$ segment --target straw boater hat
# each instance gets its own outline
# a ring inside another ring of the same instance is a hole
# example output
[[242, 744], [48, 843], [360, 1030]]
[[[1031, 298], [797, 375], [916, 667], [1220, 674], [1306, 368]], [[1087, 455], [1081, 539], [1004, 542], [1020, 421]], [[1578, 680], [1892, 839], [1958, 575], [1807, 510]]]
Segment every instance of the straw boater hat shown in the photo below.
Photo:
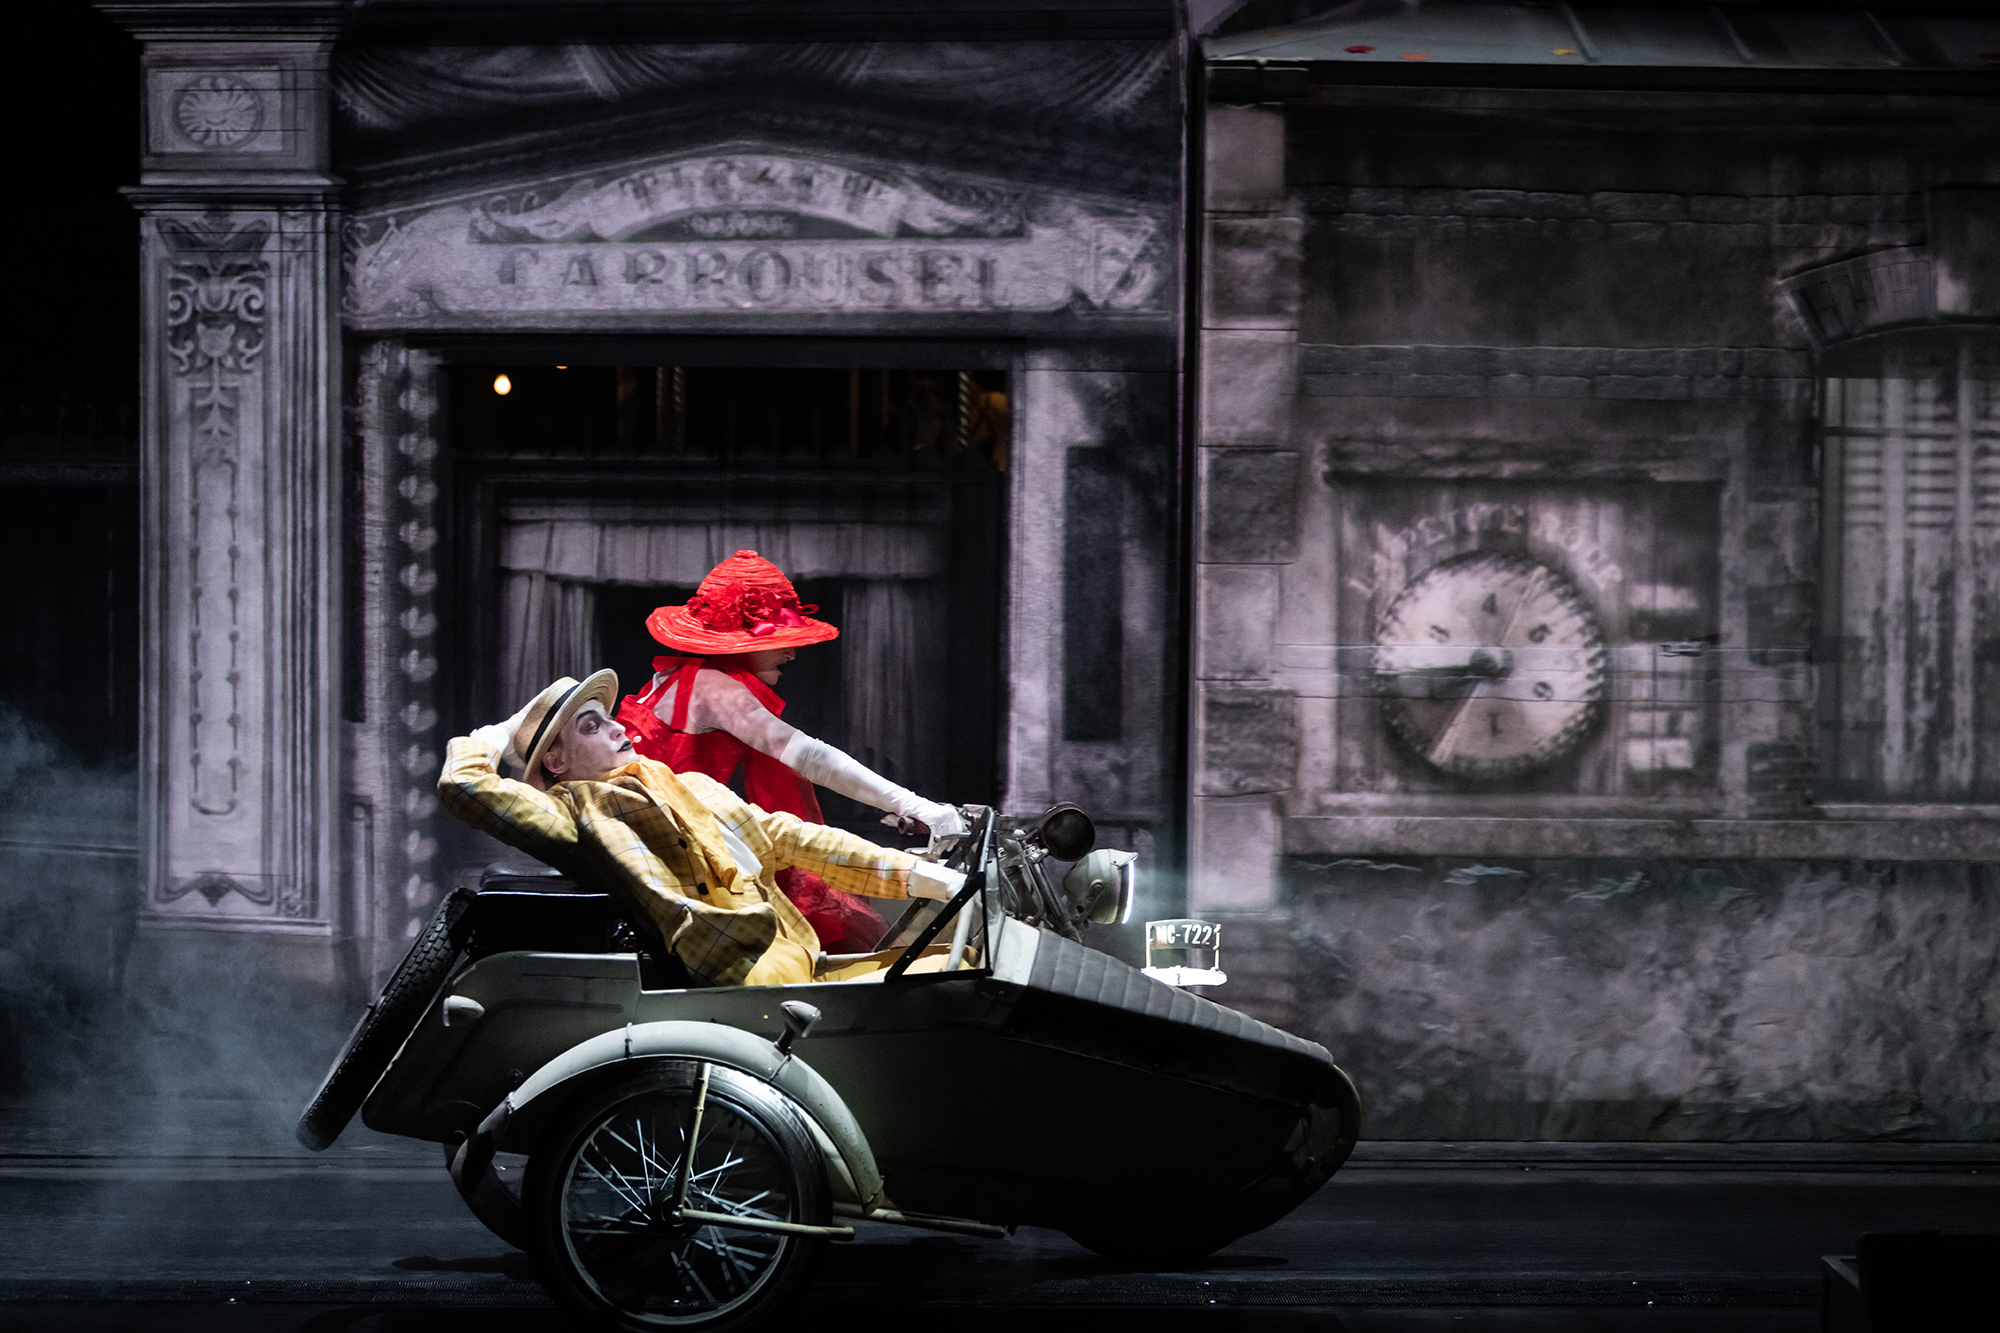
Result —
[[753, 551], [740, 550], [710, 571], [686, 605], [659, 607], [647, 617], [646, 626], [654, 638], [669, 647], [697, 656], [716, 656], [801, 646], [831, 640], [840, 634], [835, 626], [810, 617], [817, 605], [801, 605], [792, 584], [776, 566]]
[[524, 775], [531, 776], [537, 773], [548, 748], [586, 703], [598, 701], [608, 713], [615, 708], [618, 696], [618, 679], [614, 670], [598, 670], [581, 682], [566, 676], [554, 682], [539, 694], [529, 707], [515, 733], [513, 749], [525, 755]]

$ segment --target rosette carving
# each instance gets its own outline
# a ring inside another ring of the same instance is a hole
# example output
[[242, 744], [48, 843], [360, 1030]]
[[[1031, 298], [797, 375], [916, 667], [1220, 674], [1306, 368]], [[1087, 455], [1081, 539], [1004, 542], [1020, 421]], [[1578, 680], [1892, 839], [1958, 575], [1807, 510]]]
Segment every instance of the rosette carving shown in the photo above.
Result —
[[204, 75], [194, 79], [179, 91], [174, 100], [174, 120], [183, 135], [191, 142], [207, 148], [233, 148], [251, 138], [262, 126], [265, 113], [263, 97], [243, 79], [225, 75]]

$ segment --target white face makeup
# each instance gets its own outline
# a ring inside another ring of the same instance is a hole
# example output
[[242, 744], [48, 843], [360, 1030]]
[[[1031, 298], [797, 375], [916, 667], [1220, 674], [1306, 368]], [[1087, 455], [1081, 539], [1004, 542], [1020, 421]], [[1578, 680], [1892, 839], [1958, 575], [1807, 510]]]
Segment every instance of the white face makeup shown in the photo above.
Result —
[[543, 767], [558, 780], [598, 780], [632, 761], [635, 757], [632, 744], [623, 726], [607, 714], [602, 704], [593, 700], [582, 707], [543, 755]]

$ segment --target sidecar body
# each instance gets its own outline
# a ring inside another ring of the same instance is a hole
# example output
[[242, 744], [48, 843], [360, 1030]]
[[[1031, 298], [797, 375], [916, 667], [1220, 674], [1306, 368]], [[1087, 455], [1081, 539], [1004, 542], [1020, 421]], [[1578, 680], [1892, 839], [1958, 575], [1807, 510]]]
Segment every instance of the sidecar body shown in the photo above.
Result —
[[[855, 1217], [995, 1235], [1023, 1224], [1057, 1228], [1113, 1258], [1150, 1262], [1199, 1256], [1282, 1217], [1327, 1180], [1351, 1152], [1360, 1123], [1357, 1091], [1324, 1048], [1151, 978], [1116, 958], [997, 911], [985, 916], [976, 966], [858, 981], [775, 987], [692, 988], [661, 977], [648, 955], [616, 945], [617, 912], [602, 894], [492, 891], [448, 902], [439, 919], [465, 947], [366, 1096], [360, 1115], [371, 1129], [445, 1143], [456, 1182], [482, 1221], [528, 1249], [555, 1295], [614, 1214], [627, 1226], [689, 1228], [689, 1218], [734, 1216], [708, 1231], [749, 1250], [838, 1239]], [[713, 1098], [720, 1095], [739, 1139], [764, 1141], [774, 1186], [712, 1193], [708, 1209], [652, 1197], [677, 1179], [720, 1181], [748, 1151], [725, 1150], [708, 1178], [690, 1145], [712, 1132]], [[624, 1292], [611, 1279], [587, 1280], [563, 1303], [623, 1327], [651, 1327], [650, 1308], [682, 1328], [707, 1298]], [[526, 1188], [500, 1184], [491, 1163], [498, 1153], [527, 1154]], [[788, 1001], [818, 1011], [802, 1039], [785, 1038]], [[716, 1313], [752, 1311], [715, 1298]]]

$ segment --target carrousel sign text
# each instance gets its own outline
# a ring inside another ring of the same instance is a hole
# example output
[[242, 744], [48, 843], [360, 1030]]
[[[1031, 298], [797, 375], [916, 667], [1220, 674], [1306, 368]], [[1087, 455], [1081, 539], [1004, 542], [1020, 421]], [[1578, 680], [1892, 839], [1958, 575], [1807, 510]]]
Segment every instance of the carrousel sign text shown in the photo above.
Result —
[[692, 156], [480, 195], [360, 214], [349, 223], [345, 301], [348, 322], [362, 328], [503, 327], [510, 324], [707, 314], [1035, 312], [1157, 312], [1165, 308], [1167, 263], [1162, 219], [1112, 204], [985, 181], [843, 164], [783, 152], [745, 151]]

